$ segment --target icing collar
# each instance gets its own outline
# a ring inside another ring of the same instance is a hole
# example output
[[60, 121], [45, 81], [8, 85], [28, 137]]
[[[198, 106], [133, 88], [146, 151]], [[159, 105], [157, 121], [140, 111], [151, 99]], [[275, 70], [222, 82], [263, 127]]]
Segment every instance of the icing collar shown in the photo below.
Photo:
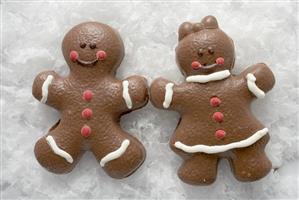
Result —
[[198, 75], [188, 76], [186, 79], [187, 82], [193, 82], [202, 83], [206, 83], [208, 82], [222, 80], [226, 78], [231, 75], [230, 71], [228, 70], [225, 70], [216, 72], [206, 75]]

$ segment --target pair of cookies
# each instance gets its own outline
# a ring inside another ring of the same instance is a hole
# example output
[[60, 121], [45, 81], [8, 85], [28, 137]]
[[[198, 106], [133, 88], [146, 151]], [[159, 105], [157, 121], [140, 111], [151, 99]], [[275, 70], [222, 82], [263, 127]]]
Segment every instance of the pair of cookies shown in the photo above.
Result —
[[66, 173], [71, 171], [85, 151], [91, 151], [107, 174], [115, 178], [124, 178], [133, 173], [143, 162], [145, 158], [145, 150], [142, 144], [135, 138], [121, 129], [119, 123], [121, 116], [146, 105], [150, 96], [151, 103], [158, 108], [178, 111], [181, 115], [181, 119], [170, 141], [170, 146], [173, 151], [183, 158], [184, 162], [178, 172], [179, 177], [186, 183], [198, 185], [210, 184], [215, 180], [217, 173], [217, 163], [220, 158], [228, 159], [235, 176], [240, 181], [254, 181], [263, 177], [271, 170], [271, 163], [265, 154], [264, 149], [269, 139], [268, 129], [263, 126], [253, 115], [250, 110], [250, 102], [256, 98], [263, 98], [267, 92], [274, 86], [275, 81], [272, 71], [264, 64], [257, 64], [250, 67], [237, 76], [231, 74], [235, 59], [233, 42], [218, 26], [216, 18], [212, 16], [207, 16], [199, 23], [184, 22], [179, 29], [179, 43], [176, 49], [176, 61], [186, 79], [185, 83], [178, 85], [162, 78], [156, 79], [152, 84], [148, 92], [147, 82], [145, 78], [138, 76], [131, 76], [124, 80], [117, 80], [114, 75], [124, 56], [124, 45], [118, 33], [107, 25], [96, 22], [88, 22], [80, 24], [71, 29], [63, 39], [62, 48], [63, 54], [70, 69], [68, 77], [62, 77], [53, 71], [42, 72], [35, 78], [32, 91], [35, 98], [46, 104], [55, 108], [61, 112], [61, 118], [49, 131], [47, 135], [38, 140], [35, 146], [35, 155], [39, 163], [48, 170], [55, 173]]

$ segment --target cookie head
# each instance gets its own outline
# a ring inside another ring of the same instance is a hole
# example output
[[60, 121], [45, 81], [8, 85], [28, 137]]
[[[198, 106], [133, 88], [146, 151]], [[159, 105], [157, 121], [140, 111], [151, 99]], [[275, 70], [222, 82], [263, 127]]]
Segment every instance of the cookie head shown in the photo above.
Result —
[[179, 43], [176, 49], [176, 60], [179, 67], [182, 72], [185, 76], [194, 75], [205, 74], [209, 74], [218, 71], [227, 70], [225, 69], [231, 70], [233, 67], [235, 58], [233, 41], [218, 27], [218, 23], [215, 17], [211, 16], [207, 16], [199, 23], [194, 23], [186, 22], [181, 25], [179, 29]]
[[124, 46], [122, 41], [118, 33], [112, 28], [108, 25], [96, 22], [86, 22], [78, 25], [72, 28], [65, 36], [63, 40], [62, 47], [63, 54], [67, 63], [70, 67], [71, 71], [76, 72], [76, 71], [89, 70], [105, 72], [114, 72], [121, 62], [123, 58], [124, 54]]

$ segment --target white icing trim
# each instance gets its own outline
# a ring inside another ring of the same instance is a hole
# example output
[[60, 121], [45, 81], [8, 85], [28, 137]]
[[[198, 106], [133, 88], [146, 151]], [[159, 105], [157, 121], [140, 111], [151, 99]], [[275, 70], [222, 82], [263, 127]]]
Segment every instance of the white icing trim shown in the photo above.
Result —
[[43, 103], [46, 103], [48, 96], [48, 88], [51, 83], [52, 83], [53, 77], [52, 75], [48, 75], [42, 86], [42, 97], [40, 101]]
[[114, 160], [118, 158], [124, 154], [130, 143], [131, 142], [127, 139], [123, 141], [120, 147], [116, 150], [112, 152], [111, 152], [102, 158], [100, 162], [101, 167], [104, 167], [106, 163], [112, 160]]
[[163, 107], [167, 109], [170, 105], [172, 101], [173, 93], [173, 88], [174, 84], [172, 83], [167, 83], [165, 87], [165, 96], [163, 104]]
[[125, 79], [122, 83], [123, 89], [123, 98], [125, 101], [128, 108], [131, 109], [132, 107], [132, 103], [131, 98], [129, 92], [129, 87], [128, 89], [129, 85], [129, 82], [126, 80]]
[[248, 73], [246, 76], [247, 82], [247, 86], [250, 91], [258, 98], [264, 98], [265, 96], [264, 90], [263, 92], [256, 84], [255, 81], [256, 81], [256, 77], [251, 73]]
[[269, 129], [265, 128], [263, 129], [258, 131], [254, 134], [248, 138], [240, 141], [238, 142], [234, 142], [229, 144], [223, 145], [216, 145], [212, 146], [204, 145], [199, 145], [189, 146], [182, 143], [178, 141], [179, 142], [175, 142], [174, 146], [179, 149], [183, 150], [184, 152], [191, 153], [203, 152], [204, 153], [211, 154], [224, 152], [235, 148], [240, 148], [247, 147], [253, 144], [265, 135], [267, 134], [268, 130]]
[[71, 155], [65, 151], [59, 148], [56, 143], [53, 137], [52, 136], [48, 136], [47, 135], [46, 140], [48, 144], [51, 148], [54, 153], [64, 158], [65, 158], [66, 161], [70, 163], [73, 163], [73, 159]]
[[187, 82], [191, 82], [206, 83], [208, 82], [221, 80], [226, 78], [231, 75], [230, 71], [228, 70], [225, 70], [216, 72], [206, 75], [198, 75], [188, 76], [186, 79]]

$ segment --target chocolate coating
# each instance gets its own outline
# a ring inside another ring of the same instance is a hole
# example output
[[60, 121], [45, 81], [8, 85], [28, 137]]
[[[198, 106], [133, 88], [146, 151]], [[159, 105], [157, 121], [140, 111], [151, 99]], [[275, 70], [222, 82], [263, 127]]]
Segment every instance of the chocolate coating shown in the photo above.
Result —
[[[66, 34], [63, 40], [62, 47], [63, 54], [67, 63], [70, 68], [70, 74], [66, 77], [61, 77], [53, 71], [42, 72], [35, 78], [32, 89], [33, 96], [38, 100], [41, 100], [43, 96], [43, 85], [48, 76], [52, 75], [53, 79], [48, 88], [48, 94], [46, 104], [55, 108], [61, 112], [61, 118], [49, 131], [47, 135], [38, 140], [35, 146], [35, 154], [39, 163], [48, 170], [55, 173], [68, 173], [73, 169], [85, 151], [91, 151], [99, 162], [108, 154], [119, 149], [123, 141], [129, 140], [129, 145], [122, 155], [106, 163], [103, 168], [111, 177], [118, 178], [123, 178], [128, 176], [132, 173], [141, 165], [145, 158], [145, 150], [142, 144], [134, 137], [123, 131], [120, 127], [119, 122], [122, 115], [145, 106], [148, 100], [147, 82], [145, 78], [138, 76], [132, 76], [125, 79], [128, 83], [128, 91], [129, 97], [132, 102], [132, 108], [129, 109], [123, 96], [124, 87], [123, 81], [118, 80], [114, 77], [116, 69], [120, 64], [124, 56], [124, 45], [118, 33], [113, 29], [107, 25], [96, 22], [85, 22], [74, 27]], [[59, 148], [71, 155], [73, 159], [72, 163], [68, 162], [61, 156], [55, 154], [46, 140], [47, 136], [52, 136]], [[97, 54], [98, 51], [106, 51], [107, 57], [102, 60], [98, 59]], [[92, 112], [92, 116], [88, 117], [82, 116], [82, 111], [87, 109]], [[76, 51], [78, 56], [75, 61], [70, 58], [70, 52]], [[81, 131], [82, 127], [87, 127], [84, 133], [86, 135], [81, 135]]]
[[[182, 150], [176, 147], [175, 143], [179, 141], [189, 146], [202, 145], [212, 146], [225, 145], [245, 140], [264, 127], [255, 117], [250, 110], [250, 104], [256, 97], [248, 88], [246, 76], [251, 72], [255, 77], [257, 87], [265, 92], [269, 91], [275, 84], [275, 79], [273, 74], [269, 68], [263, 63], [259, 63], [248, 68], [239, 75], [228, 74], [228, 76], [221, 79], [203, 83], [193, 82], [185, 82], [179, 85], [174, 84], [172, 100], [168, 109], [177, 111], [182, 115], [176, 129], [170, 140], [170, 146], [173, 151], [185, 160], [178, 171], [178, 175], [182, 181], [190, 184], [199, 185], [206, 185], [214, 182], [217, 175], [217, 165], [220, 158], [225, 158], [229, 160], [233, 172], [236, 178], [241, 181], [255, 181], [265, 176], [271, 170], [271, 163], [265, 154], [264, 149], [269, 139], [268, 133], [254, 143], [248, 146], [240, 148], [234, 148], [223, 152], [213, 153], [205, 153], [201, 152], [191, 153]], [[197, 75], [210, 75], [214, 73], [232, 69], [234, 65], [234, 48], [232, 40], [219, 28], [216, 18], [212, 16], [207, 16], [200, 22], [205, 29], [199, 28], [193, 31], [194, 24], [187, 22], [183, 23], [179, 29], [179, 43], [176, 49], [176, 57], [178, 65], [184, 76]], [[162, 78], [158, 78], [151, 84], [150, 91], [151, 101], [154, 106], [161, 109], [165, 109], [162, 102], [165, 100], [166, 86], [170, 81]], [[195, 69], [191, 68], [191, 63], [195, 60], [201, 63], [213, 64], [218, 57], [224, 58], [224, 64], [220, 64], [208, 69], [201, 68]], [[215, 115], [219, 116], [222, 120], [215, 120]]]

